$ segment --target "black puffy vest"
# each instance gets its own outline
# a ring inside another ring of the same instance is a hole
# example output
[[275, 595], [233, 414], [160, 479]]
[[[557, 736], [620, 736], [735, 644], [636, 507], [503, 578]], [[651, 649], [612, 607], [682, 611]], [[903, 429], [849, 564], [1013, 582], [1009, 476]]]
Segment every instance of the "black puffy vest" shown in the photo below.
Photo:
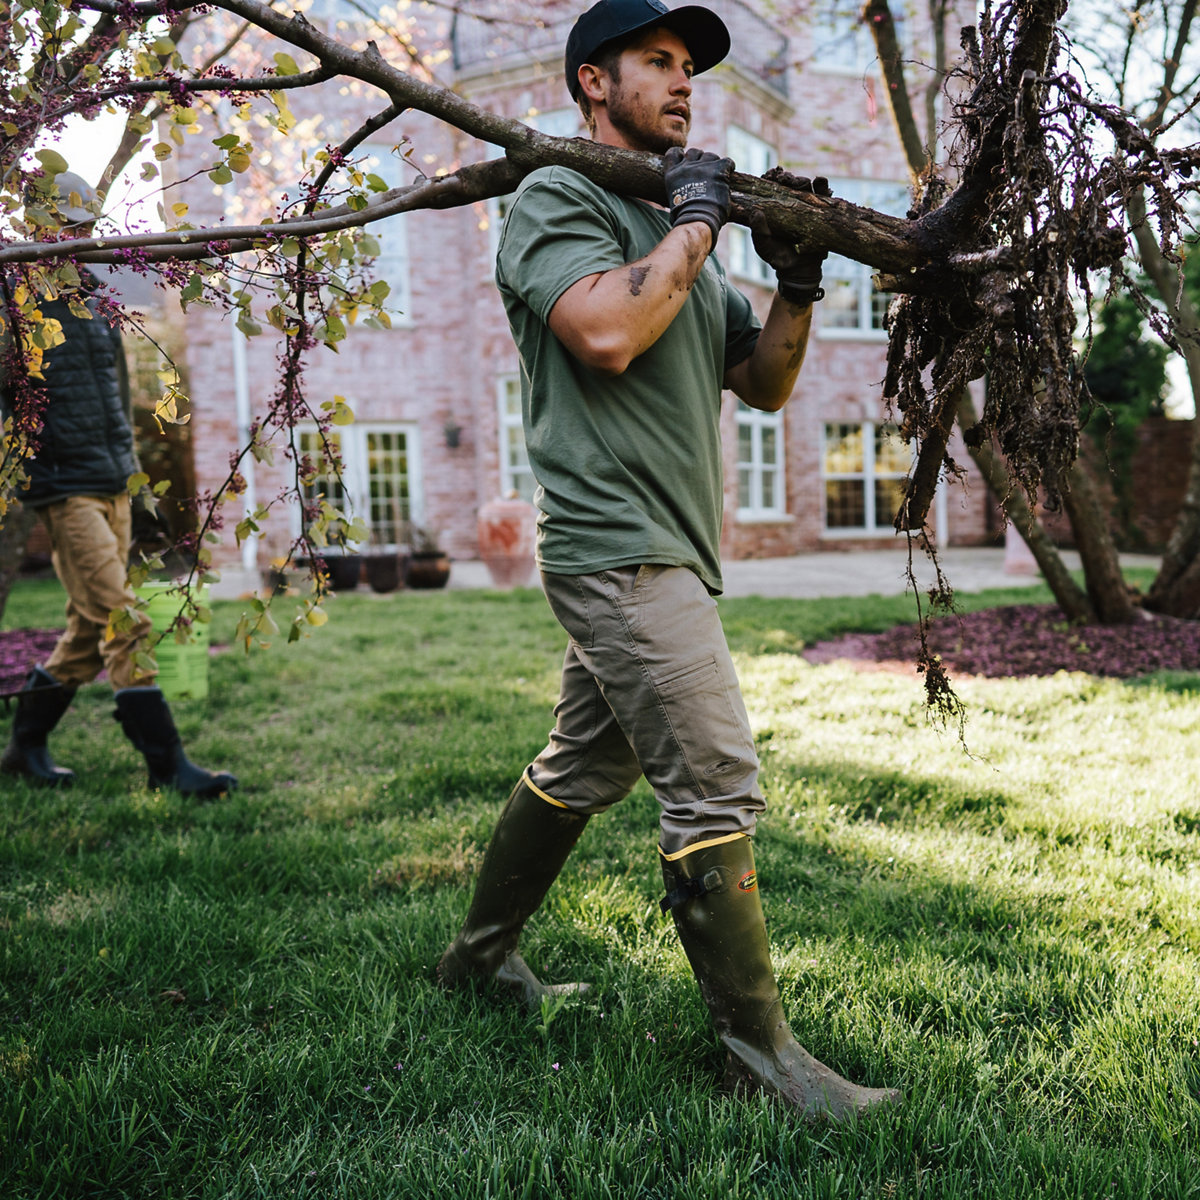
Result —
[[122, 390], [123, 351], [119, 331], [107, 322], [94, 298], [86, 301], [92, 320], [75, 316], [63, 300], [47, 301], [41, 306], [44, 315], [61, 321], [65, 341], [47, 352], [42, 363], [48, 402], [45, 410], [39, 448], [29, 468], [30, 486], [23, 500], [34, 508], [74, 495], [109, 496], [126, 490], [128, 477], [137, 470], [132, 431]]

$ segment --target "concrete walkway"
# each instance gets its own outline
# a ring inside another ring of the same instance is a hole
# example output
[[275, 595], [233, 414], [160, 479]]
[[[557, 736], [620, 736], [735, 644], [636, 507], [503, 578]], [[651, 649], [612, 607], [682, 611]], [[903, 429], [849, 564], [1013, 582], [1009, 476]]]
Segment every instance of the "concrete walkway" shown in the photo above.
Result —
[[[729, 561], [724, 564], [725, 595], [802, 598], [904, 594], [907, 589], [907, 552], [903, 549], [822, 552], [777, 558]], [[1005, 549], [969, 547], [942, 550], [939, 556], [945, 578], [956, 592], [1037, 585], [1041, 574], [1007, 570]], [[486, 566], [479, 560], [455, 560], [448, 588], [457, 590], [493, 587]], [[262, 582], [248, 572], [234, 570], [223, 573], [222, 581], [211, 589], [214, 598], [242, 597], [257, 591]], [[912, 564], [922, 591], [933, 585], [933, 572], [925, 556], [917, 553]], [[1122, 555], [1122, 564], [1157, 568], [1160, 559], [1151, 556]], [[1080, 566], [1077, 552], [1063, 551], [1063, 559], [1072, 571]], [[536, 573], [530, 577], [529, 586], [536, 585]]]
[[[725, 595], [801, 598], [903, 594], [907, 589], [907, 551], [900, 549], [833, 551], [778, 558], [729, 561], [724, 564]], [[963, 592], [995, 588], [1032, 586], [1041, 582], [1040, 574], [1006, 572], [1004, 548], [949, 548], [939, 553], [943, 574], [953, 590]], [[449, 586], [454, 589], [491, 587], [486, 567], [480, 561], [455, 561]], [[915, 552], [913, 564], [916, 577], [923, 590], [933, 585], [934, 575], [926, 556]], [[1155, 556], [1122, 556], [1122, 564], [1156, 567], [1159, 561]], [[1063, 551], [1064, 562], [1072, 570], [1079, 568], [1079, 555], [1073, 551]]]

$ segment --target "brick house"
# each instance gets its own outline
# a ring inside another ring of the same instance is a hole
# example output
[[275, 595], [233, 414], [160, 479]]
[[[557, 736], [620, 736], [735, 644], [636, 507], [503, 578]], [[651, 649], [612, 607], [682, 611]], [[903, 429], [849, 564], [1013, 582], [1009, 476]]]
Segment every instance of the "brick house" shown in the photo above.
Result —
[[[518, 361], [491, 273], [502, 201], [458, 209], [408, 213], [375, 226], [384, 253], [379, 273], [391, 283], [399, 312], [390, 331], [355, 328], [336, 354], [322, 349], [310, 356], [305, 388], [313, 406], [341, 394], [355, 411], [356, 423], [341, 428], [345, 487], [327, 480], [326, 494], [366, 515], [375, 541], [394, 543], [397, 520], [411, 519], [436, 530], [453, 558], [475, 558], [477, 509], [497, 496], [534, 491], [520, 431]], [[757, 413], [727, 396], [723, 411], [727, 503], [722, 546], [727, 557], [775, 556], [824, 548], [870, 548], [893, 543], [892, 518], [911, 452], [891, 434], [881, 400], [886, 299], [872, 293], [869, 268], [832, 256], [825, 267], [827, 298], [820, 306], [796, 396], [780, 414]], [[778, 161], [796, 172], [829, 176], [835, 195], [902, 214], [907, 206], [907, 171], [881, 90], [869, 34], [856, 23], [857, 4], [831, 0], [836, 19], [800, 22], [788, 37], [742, 0], [711, 0], [731, 28], [734, 47], [728, 61], [697, 82], [691, 144], [726, 151], [743, 171], [758, 174]], [[450, 57], [436, 70], [475, 104], [564, 136], [584, 133], [562, 79], [562, 48], [570, 21], [520, 29], [458, 15], [439, 31], [442, 10], [428, 9], [429, 33], [441, 35]], [[252, 412], [275, 391], [277, 345], [264, 335], [247, 341], [219, 314], [193, 308], [187, 318], [195, 475], [201, 488], [219, 486]], [[413, 178], [411, 162], [427, 173], [488, 157], [496, 149], [416, 113], [390, 124], [367, 149], [375, 170], [395, 185]], [[944, 485], [933, 513], [940, 542], [974, 544], [989, 537], [990, 510], [984, 486], [971, 470], [965, 484]], [[278, 506], [260, 539], [213, 550], [230, 590], [254, 585], [267, 562], [288, 544], [299, 516]], [[764, 313], [773, 289], [773, 273], [754, 255], [747, 230], [730, 225], [717, 251], [732, 279]], [[329, 88], [308, 116], [316, 145], [337, 144], [372, 109]], [[288, 464], [277, 454], [275, 466], [255, 462], [245, 469], [252, 499], [262, 504], [286, 486]], [[229, 186], [188, 193], [192, 219], [219, 219]], [[342, 0], [322, 0], [309, 19], [339, 19]], [[918, 61], [924, 35], [915, 17], [904, 31]], [[412, 145], [408, 163], [392, 150], [403, 137]], [[509, 2], [494, 0], [497, 12], [517, 9]]]

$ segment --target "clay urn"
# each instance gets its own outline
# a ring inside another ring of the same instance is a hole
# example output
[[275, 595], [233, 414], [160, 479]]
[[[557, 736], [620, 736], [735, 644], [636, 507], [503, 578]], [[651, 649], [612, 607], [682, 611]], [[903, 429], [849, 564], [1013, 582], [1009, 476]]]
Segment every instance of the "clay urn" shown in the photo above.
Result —
[[479, 553], [488, 570], [494, 586], [499, 589], [509, 589], [528, 585], [534, 567], [537, 511], [534, 505], [515, 496], [508, 498], [498, 498], [483, 505], [479, 511], [477, 525]]

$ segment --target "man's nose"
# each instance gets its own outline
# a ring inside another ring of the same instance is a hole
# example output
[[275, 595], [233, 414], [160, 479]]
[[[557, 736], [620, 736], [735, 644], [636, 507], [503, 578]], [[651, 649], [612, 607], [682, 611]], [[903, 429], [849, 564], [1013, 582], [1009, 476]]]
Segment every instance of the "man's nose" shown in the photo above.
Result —
[[693, 89], [691, 77], [681, 67], [676, 73], [672, 85], [672, 93], [685, 97], [690, 97]]

